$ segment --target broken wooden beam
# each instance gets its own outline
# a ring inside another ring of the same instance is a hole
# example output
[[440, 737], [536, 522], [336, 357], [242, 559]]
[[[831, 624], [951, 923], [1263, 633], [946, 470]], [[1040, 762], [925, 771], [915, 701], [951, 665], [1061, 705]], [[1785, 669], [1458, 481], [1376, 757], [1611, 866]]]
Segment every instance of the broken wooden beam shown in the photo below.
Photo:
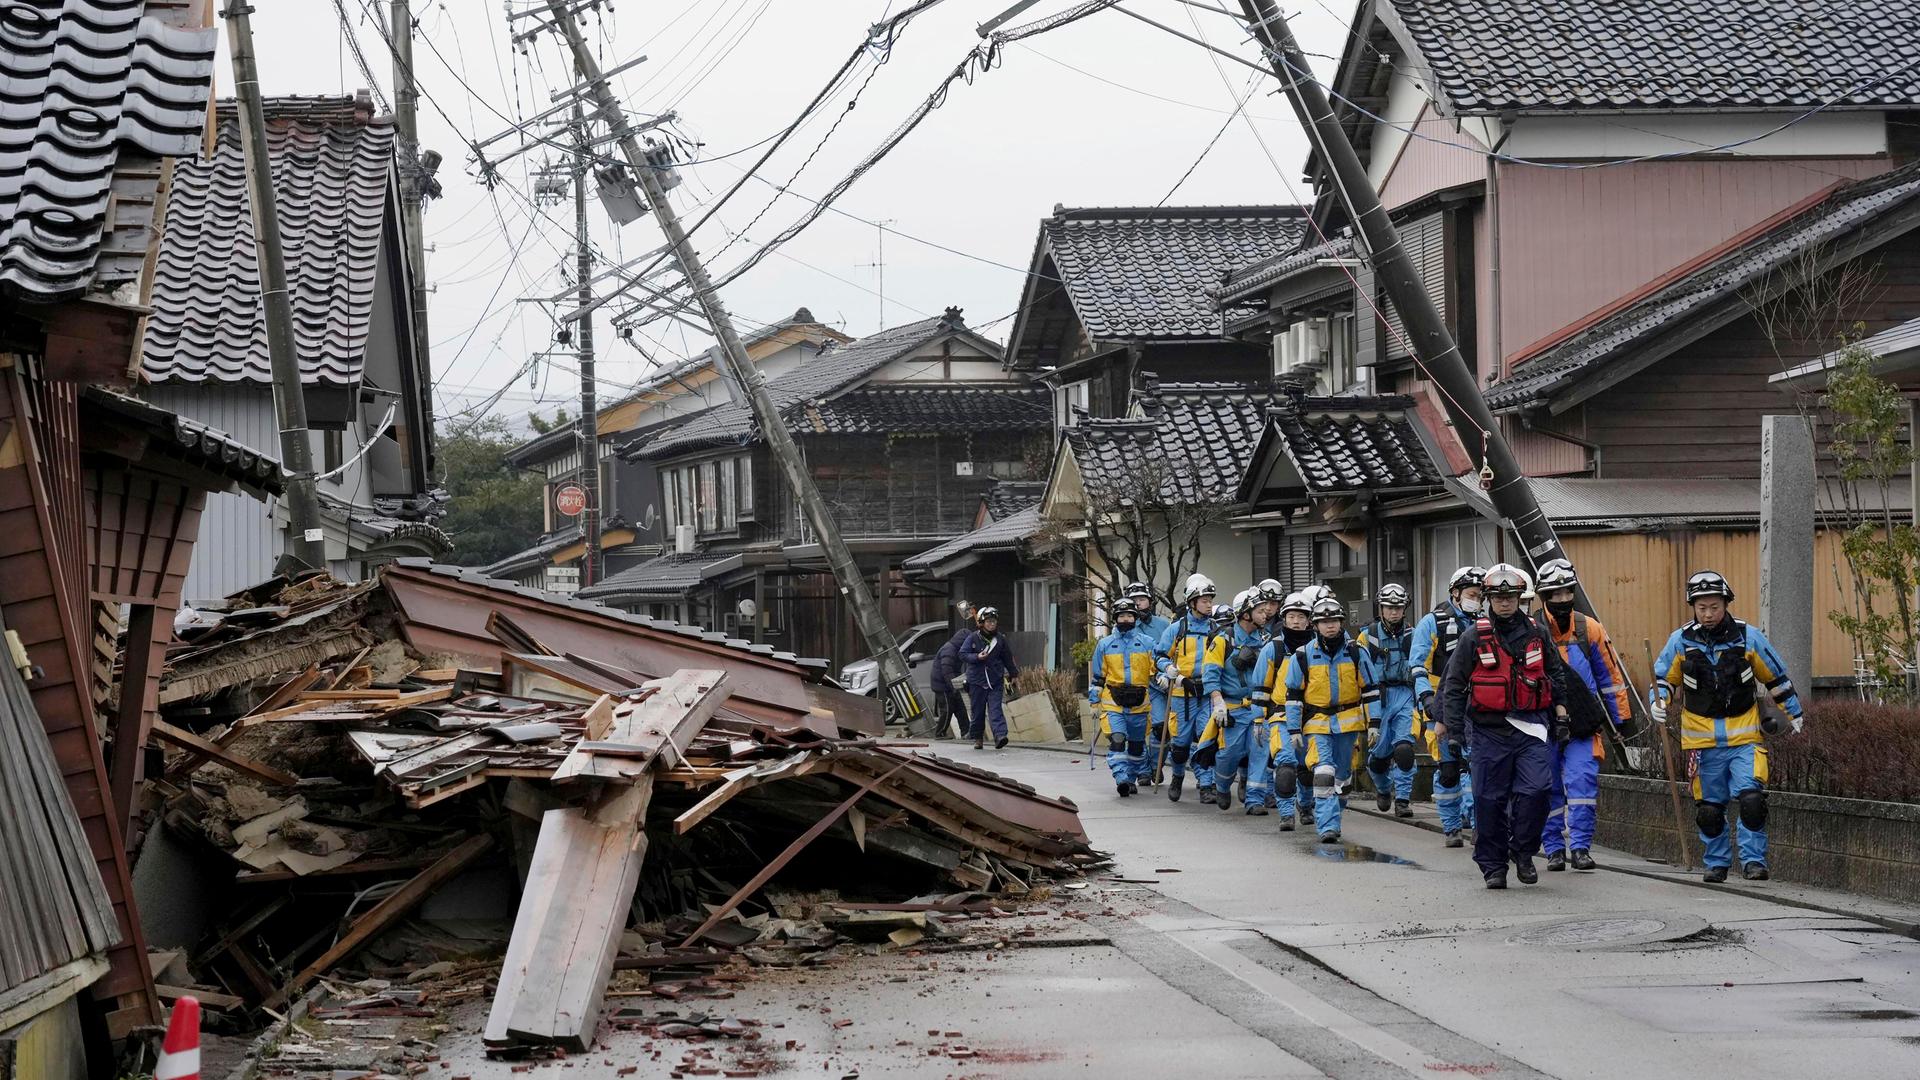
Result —
[[178, 747], [195, 752], [238, 771], [244, 772], [278, 786], [293, 787], [299, 783], [298, 777], [268, 765], [241, 756], [218, 744], [193, 733], [173, 726], [163, 721], [154, 720], [151, 734]]
[[479, 834], [456, 846], [356, 920], [331, 948], [299, 972], [263, 1004], [269, 1008], [278, 1008], [313, 980], [365, 943], [371, 937], [394, 923], [492, 845], [491, 835]]
[[[662, 758], [666, 764], [682, 764], [687, 745], [730, 694], [730, 679], [720, 670], [687, 669], [644, 684], [645, 698], [614, 702], [610, 719], [604, 731], [589, 719], [586, 734], [552, 776], [555, 783], [594, 778], [614, 783], [631, 783]], [[623, 749], [613, 754], [595, 753], [590, 747], [598, 741], [620, 745]], [[610, 699], [603, 697], [589, 712], [590, 718]]]

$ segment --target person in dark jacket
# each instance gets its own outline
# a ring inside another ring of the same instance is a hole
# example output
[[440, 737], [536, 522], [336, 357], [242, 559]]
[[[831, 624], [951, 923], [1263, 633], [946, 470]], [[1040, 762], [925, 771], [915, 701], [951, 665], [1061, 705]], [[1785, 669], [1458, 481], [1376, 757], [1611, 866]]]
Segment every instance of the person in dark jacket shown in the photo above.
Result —
[[1505, 889], [1509, 862], [1524, 885], [1539, 881], [1531, 858], [1539, 851], [1548, 810], [1553, 777], [1553, 751], [1571, 738], [1567, 705], [1573, 698], [1575, 679], [1550, 634], [1521, 608], [1531, 585], [1523, 572], [1509, 564], [1499, 564], [1486, 570], [1483, 586], [1491, 608], [1462, 633], [1448, 661], [1442, 684], [1444, 726], [1437, 738], [1455, 744], [1466, 739], [1475, 798], [1474, 857], [1488, 889]]
[[[955, 607], [960, 626], [936, 652], [933, 659], [930, 679], [937, 721], [936, 732], [943, 738], [956, 729], [963, 736], [969, 725], [967, 704], [963, 694], [964, 666], [960, 658], [960, 648], [973, 630], [971, 605], [961, 600]], [[955, 722], [959, 725], [957, 729], [950, 726]]]
[[971, 726], [975, 749], [983, 747], [986, 724], [990, 721], [995, 738], [995, 749], [1003, 749], [1007, 744], [1007, 729], [1003, 708], [1005, 686], [1008, 680], [1019, 675], [1019, 667], [1012, 655], [1008, 642], [998, 634], [998, 610], [988, 605], [978, 612], [978, 629], [965, 638], [959, 654], [966, 667], [966, 679], [971, 708]]

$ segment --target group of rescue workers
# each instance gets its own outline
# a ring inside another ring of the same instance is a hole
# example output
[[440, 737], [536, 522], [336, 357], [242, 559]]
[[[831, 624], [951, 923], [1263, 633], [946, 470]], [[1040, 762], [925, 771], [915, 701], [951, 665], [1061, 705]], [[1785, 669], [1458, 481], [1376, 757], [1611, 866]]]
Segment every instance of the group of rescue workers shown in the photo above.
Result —
[[[1447, 599], [1410, 625], [1408, 589], [1395, 583], [1378, 590], [1375, 621], [1349, 634], [1345, 606], [1324, 585], [1289, 594], [1270, 578], [1219, 605], [1214, 582], [1198, 573], [1185, 581], [1181, 609], [1171, 620], [1157, 615], [1151, 588], [1129, 584], [1110, 610], [1112, 631], [1099, 641], [1091, 660], [1089, 693], [1108, 741], [1106, 761], [1122, 799], [1159, 784], [1163, 764], [1171, 764], [1166, 798], [1180, 802], [1191, 767], [1199, 802], [1257, 817], [1277, 812], [1283, 833], [1311, 820], [1321, 844], [1338, 844], [1351, 775], [1363, 757], [1379, 810], [1410, 818], [1417, 749], [1423, 743], [1434, 764], [1433, 795], [1447, 847], [1460, 847], [1471, 832], [1474, 858], [1489, 889], [1505, 889], [1509, 865], [1525, 885], [1539, 881], [1532, 857], [1544, 849], [1548, 871], [1591, 870], [1604, 724], [1619, 730], [1632, 715], [1631, 690], [1603, 625], [1574, 608], [1580, 581], [1568, 559], [1541, 564], [1537, 583], [1516, 566], [1461, 567], [1449, 579]], [[1657, 659], [1648, 714], [1662, 726], [1677, 706], [1683, 750], [1696, 754], [1694, 793], [1709, 882], [1725, 881], [1731, 861], [1729, 803], [1739, 818], [1743, 875], [1766, 879], [1767, 759], [1764, 736], [1802, 728], [1802, 707], [1782, 662], [1763, 634], [1728, 612], [1734, 592], [1720, 573], [1702, 570], [1685, 585], [1692, 621], [1674, 631]], [[1789, 721], [1761, 709], [1761, 689]]]

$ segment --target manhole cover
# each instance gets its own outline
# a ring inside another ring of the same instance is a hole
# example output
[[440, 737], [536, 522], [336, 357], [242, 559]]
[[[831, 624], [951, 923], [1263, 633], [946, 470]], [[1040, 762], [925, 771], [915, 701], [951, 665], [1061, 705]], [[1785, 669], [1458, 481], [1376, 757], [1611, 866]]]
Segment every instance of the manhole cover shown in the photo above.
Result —
[[1571, 948], [1595, 946], [1620, 946], [1643, 945], [1683, 938], [1706, 929], [1708, 924], [1697, 916], [1628, 913], [1615, 915], [1564, 920], [1533, 926], [1509, 935], [1506, 940], [1514, 945]]

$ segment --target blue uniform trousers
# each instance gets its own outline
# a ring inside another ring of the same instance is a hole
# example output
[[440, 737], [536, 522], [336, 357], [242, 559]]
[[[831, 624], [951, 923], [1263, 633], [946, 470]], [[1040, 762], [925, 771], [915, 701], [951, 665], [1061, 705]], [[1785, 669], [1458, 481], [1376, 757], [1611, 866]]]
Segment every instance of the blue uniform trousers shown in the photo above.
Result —
[[[1304, 789], [1310, 786], [1310, 774], [1300, 768], [1300, 762], [1293, 749], [1291, 738], [1283, 738], [1278, 752], [1270, 752], [1268, 767], [1269, 777], [1276, 777], [1278, 768], [1289, 767], [1295, 770], [1295, 793], [1289, 797], [1279, 797], [1274, 788], [1270, 788], [1266, 804], [1288, 820], [1296, 815], [1296, 807], [1307, 805], [1311, 795]], [[1284, 714], [1275, 714], [1266, 721], [1258, 745], [1269, 748], [1272, 731], [1285, 729]]]
[[[1147, 732], [1144, 756], [1144, 767], [1141, 773], [1141, 783], [1150, 778], [1156, 761], [1160, 760], [1161, 746], [1165, 737], [1169, 696], [1156, 688], [1149, 687], [1148, 696], [1150, 722]], [[1176, 766], [1176, 772], [1183, 775], [1185, 771], [1184, 761]]]
[[1546, 742], [1504, 724], [1494, 727], [1473, 724], [1470, 736], [1470, 764], [1473, 784], [1476, 791], [1474, 861], [1486, 875], [1502, 870], [1513, 860], [1537, 854], [1546, 820], [1552, 777], [1552, 750]]
[[1386, 687], [1382, 702], [1382, 723], [1374, 743], [1369, 750], [1368, 768], [1372, 776], [1376, 790], [1386, 792], [1390, 783], [1393, 798], [1402, 801], [1411, 801], [1414, 772], [1394, 765], [1392, 760], [1394, 748], [1399, 744], [1413, 745], [1414, 709], [1413, 695], [1410, 688]]
[[1592, 846], [1597, 816], [1599, 761], [1594, 752], [1597, 736], [1573, 739], [1552, 754], [1553, 781], [1545, 830], [1542, 839], [1542, 848], [1547, 853], [1588, 849]]
[[[1148, 722], [1148, 714], [1106, 709], [1102, 728], [1108, 737], [1107, 765], [1116, 783], [1136, 782], [1150, 767], [1143, 758]], [[1116, 735], [1121, 745], [1115, 748]]]
[[1452, 784], [1443, 783], [1442, 776], [1446, 770], [1436, 768], [1433, 784], [1433, 796], [1443, 832], [1451, 835], [1474, 821], [1474, 785], [1470, 769], [1471, 748], [1463, 745], [1461, 754], [1456, 756], [1449, 743], [1443, 741], [1439, 744], [1437, 760], [1439, 765], [1458, 764], [1458, 779]]
[[1742, 791], [1765, 790], [1768, 768], [1766, 750], [1757, 743], [1723, 748], [1706, 748], [1698, 751], [1694, 793], [1697, 801], [1722, 805], [1726, 822], [1716, 838], [1701, 833], [1706, 865], [1711, 868], [1731, 866], [1732, 831], [1739, 825], [1740, 858], [1743, 866], [1766, 865], [1768, 837], [1764, 829], [1750, 829], [1740, 823], [1737, 800]]
[[1221, 732], [1221, 746], [1214, 767], [1215, 782], [1225, 779], [1228, 789], [1243, 765], [1247, 773], [1243, 799], [1246, 807], [1265, 806], [1271, 782], [1267, 741], [1269, 731], [1264, 708], [1252, 704], [1228, 710], [1229, 725]]
[[[1202, 697], [1168, 695], [1168, 726], [1171, 731], [1168, 756], [1173, 777], [1185, 776], [1189, 761], [1196, 749], [1196, 742], [1207, 721], [1211, 708], [1210, 702]], [[1211, 788], [1214, 782], [1214, 772], [1210, 753], [1206, 758], [1208, 765], [1193, 759], [1192, 766], [1197, 784], [1202, 788]]]
[[1004, 738], [1008, 732], [1003, 710], [1004, 688], [1000, 686], [985, 686], [970, 684], [968, 689], [971, 702], [971, 719], [970, 734], [977, 740], [981, 739], [985, 724], [990, 722], [995, 739]]
[[1360, 731], [1341, 734], [1307, 734], [1306, 765], [1312, 776], [1316, 831], [1322, 834], [1340, 831], [1342, 816], [1341, 797], [1351, 780], [1353, 762]]

